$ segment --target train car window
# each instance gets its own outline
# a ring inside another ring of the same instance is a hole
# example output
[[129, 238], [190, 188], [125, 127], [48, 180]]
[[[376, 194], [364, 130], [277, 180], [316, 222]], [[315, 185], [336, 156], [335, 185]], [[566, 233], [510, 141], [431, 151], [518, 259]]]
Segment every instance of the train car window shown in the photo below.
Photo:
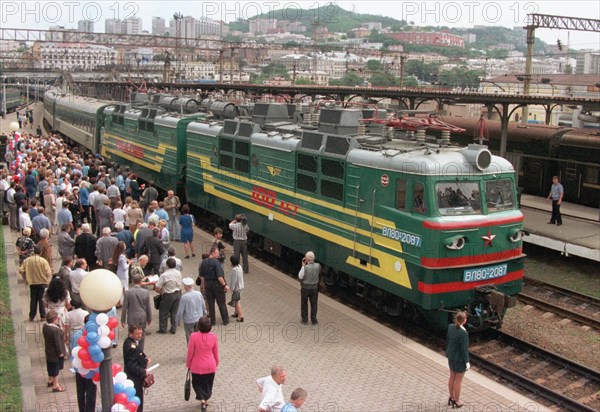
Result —
[[440, 182], [436, 184], [436, 195], [438, 208], [440, 215], [458, 215], [481, 214], [481, 201], [480, 190], [478, 182]]
[[244, 173], [249, 173], [249, 163], [248, 159], [240, 158], [235, 158], [235, 170]]
[[298, 173], [297, 182], [297, 188], [308, 192], [315, 193], [317, 189], [317, 182], [316, 177], [307, 175], [300, 173]]
[[220, 142], [221, 144], [221, 151], [225, 151], [228, 152], [233, 153], [233, 140], [229, 139], [226, 139], [222, 138]]
[[405, 210], [406, 208], [406, 199], [407, 183], [405, 179], [397, 179], [396, 184], [396, 208], [399, 210]]
[[343, 184], [339, 182], [335, 182], [323, 179], [321, 179], [321, 193], [323, 196], [331, 198], [336, 200], [343, 201]]
[[418, 182], [414, 184], [414, 200], [413, 211], [421, 213], [425, 213], [426, 209], [424, 186], [422, 182]]
[[220, 167], [230, 169], [234, 168], [233, 167], [233, 158], [231, 155], [220, 153], [219, 163]]
[[323, 138], [323, 134], [310, 132], [305, 131], [302, 138], [301, 143], [302, 148], [305, 148], [315, 150], [319, 150], [322, 144]]
[[514, 209], [514, 197], [513, 199], [514, 186], [513, 181], [509, 179], [502, 179], [498, 180], [492, 180], [485, 183], [486, 187], [485, 192], [487, 203], [488, 212], [498, 212], [498, 211]]
[[340, 161], [322, 158], [321, 161], [321, 170], [323, 175], [333, 177], [339, 179], [344, 179], [344, 163]]
[[235, 151], [236, 155], [246, 156], [246, 158], [249, 154], [249, 143], [247, 142], [238, 141], [236, 142], [235, 143]]
[[586, 166], [585, 171], [584, 182], [587, 183], [596, 185], [594, 184], [600, 184], [600, 169], [596, 166]]
[[306, 154], [299, 153], [298, 156], [298, 163], [297, 168], [300, 170], [304, 170], [310, 172], [316, 173], [317, 171], [317, 160], [315, 156], [306, 155]]

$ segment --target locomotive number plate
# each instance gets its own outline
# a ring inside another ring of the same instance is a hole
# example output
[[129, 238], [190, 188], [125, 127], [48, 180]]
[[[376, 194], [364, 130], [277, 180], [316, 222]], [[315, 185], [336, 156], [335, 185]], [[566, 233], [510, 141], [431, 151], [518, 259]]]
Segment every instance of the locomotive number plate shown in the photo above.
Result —
[[505, 265], [500, 265], [481, 268], [464, 270], [463, 278], [464, 282], [473, 282], [492, 279], [502, 277], [507, 274], [507, 264], [503, 264]]

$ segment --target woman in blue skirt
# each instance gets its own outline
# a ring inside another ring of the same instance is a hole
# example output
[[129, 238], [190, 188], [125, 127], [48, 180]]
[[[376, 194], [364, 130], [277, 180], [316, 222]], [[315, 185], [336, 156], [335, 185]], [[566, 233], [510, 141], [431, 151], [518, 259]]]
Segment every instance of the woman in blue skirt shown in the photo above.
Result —
[[194, 258], [195, 256], [193, 242], [193, 236], [194, 218], [190, 213], [190, 209], [188, 205], [184, 205], [182, 208], [182, 215], [180, 216], [179, 223], [181, 227], [181, 241], [184, 243], [185, 257], [187, 260], [189, 257], [189, 250]]

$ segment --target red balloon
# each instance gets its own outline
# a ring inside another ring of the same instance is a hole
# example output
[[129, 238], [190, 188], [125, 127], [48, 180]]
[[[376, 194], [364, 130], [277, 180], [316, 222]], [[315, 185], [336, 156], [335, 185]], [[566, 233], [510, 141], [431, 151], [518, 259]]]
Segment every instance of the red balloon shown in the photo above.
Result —
[[97, 371], [94, 376], [92, 378], [93, 381], [97, 383], [100, 381], [100, 375]]
[[91, 367], [88, 369], [93, 370], [94, 370], [98, 368], [99, 368], [100, 364], [99, 362], [94, 362], [94, 361], [90, 359], [91, 361]]
[[128, 399], [126, 394], [124, 393], [119, 393], [114, 396], [114, 400], [116, 404], [117, 403], [124, 405], [124, 406], [128, 404]]
[[108, 321], [107, 326], [111, 329], [117, 328], [119, 323], [117, 318], [115, 317], [110, 317]]
[[111, 330], [108, 335], [108, 337], [111, 341], [114, 340], [115, 336], [116, 335], [115, 330]]
[[122, 371], [123, 370], [121, 365], [117, 363], [113, 363], [112, 366], [112, 371], [113, 377], [117, 375], [116, 374]]
[[129, 412], [136, 412], [138, 407], [138, 405], [136, 403], [132, 402], [128, 402], [126, 406]]
[[94, 369], [93, 364], [94, 364], [92, 360], [90, 359], [86, 359], [81, 361], [82, 363], [83, 368], [90, 370]]
[[80, 336], [77, 341], [78, 345], [82, 347], [83, 348], [87, 348], [89, 347], [89, 343], [86, 339], [85, 336]]
[[[79, 350], [78, 355], [78, 356], [82, 361], [89, 360], [90, 360], [90, 355], [88, 349], [83, 347]], [[85, 369], [89, 369], [91, 368], [87, 368]]]
[[83, 332], [83, 334], [82, 334], [84, 337], [87, 336], [87, 331], [84, 327]]

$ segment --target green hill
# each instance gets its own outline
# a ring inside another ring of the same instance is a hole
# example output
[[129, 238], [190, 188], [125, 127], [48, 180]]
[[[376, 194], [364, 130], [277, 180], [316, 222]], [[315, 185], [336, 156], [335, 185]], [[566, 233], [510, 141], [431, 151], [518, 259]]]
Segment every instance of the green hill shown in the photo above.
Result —
[[307, 34], [312, 33], [312, 27], [313, 23], [319, 23], [319, 25], [327, 27], [329, 32], [346, 32], [359, 27], [364, 23], [371, 22], [377, 22], [381, 23], [383, 27], [392, 27], [399, 30], [407, 23], [390, 17], [356, 13], [344, 9], [332, 3], [318, 8], [308, 9], [289, 8], [274, 10], [269, 13], [265, 13], [251, 17], [247, 20], [239, 20], [229, 24], [230, 30], [237, 30], [248, 33], [249, 21], [257, 19], [275, 19], [279, 21], [297, 21], [307, 27]]

